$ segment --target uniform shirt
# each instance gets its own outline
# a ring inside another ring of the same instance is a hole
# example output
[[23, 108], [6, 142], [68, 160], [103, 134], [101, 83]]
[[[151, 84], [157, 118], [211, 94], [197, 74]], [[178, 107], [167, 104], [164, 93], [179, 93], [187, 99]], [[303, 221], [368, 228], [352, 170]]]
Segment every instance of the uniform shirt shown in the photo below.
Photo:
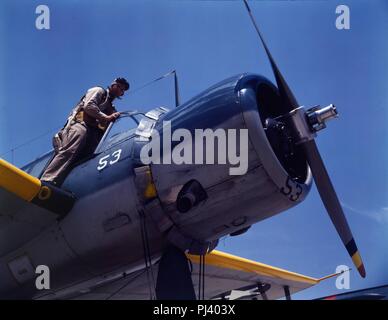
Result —
[[[109, 89], [104, 89], [100, 87], [93, 87], [88, 90], [85, 96], [81, 102], [83, 106], [79, 109], [83, 111], [82, 120], [85, 124], [92, 127], [97, 127], [99, 124], [104, 127], [107, 125], [105, 119], [106, 115], [110, 115], [117, 111], [112, 103], [113, 98], [110, 94]], [[77, 120], [81, 120], [78, 116], [77, 115]]]

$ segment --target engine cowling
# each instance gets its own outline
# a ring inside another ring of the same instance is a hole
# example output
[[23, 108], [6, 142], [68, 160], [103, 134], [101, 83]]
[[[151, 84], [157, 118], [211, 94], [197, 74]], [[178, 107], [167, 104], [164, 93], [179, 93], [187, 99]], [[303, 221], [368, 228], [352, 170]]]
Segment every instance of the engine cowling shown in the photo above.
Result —
[[[163, 141], [163, 123], [170, 122], [172, 132], [184, 127], [195, 137], [196, 129], [229, 130], [247, 130], [248, 134], [247, 147], [248, 160], [246, 164], [247, 172], [242, 175], [230, 175], [231, 163], [207, 165], [205, 161], [201, 164], [181, 164], [171, 163], [151, 164], [152, 174], [158, 195], [165, 213], [174, 223], [174, 228], [187, 237], [201, 242], [215, 240], [227, 234], [235, 233], [257, 222], [290, 208], [303, 201], [311, 187], [311, 174], [305, 158], [292, 139], [291, 128], [275, 119], [286, 112], [282, 107], [277, 89], [268, 79], [257, 75], [243, 74], [225, 80], [213, 86], [179, 107], [167, 113], [157, 122], [155, 129]], [[195, 160], [196, 149], [193, 142], [191, 146], [184, 146], [188, 143], [184, 139], [172, 143], [171, 150], [162, 152], [173, 152], [177, 146], [191, 148]], [[182, 192], [194, 182], [200, 186], [196, 188], [202, 195], [198, 201], [194, 192], [186, 193], [182, 199]], [[175, 243], [183, 249], [191, 251], [189, 241], [185, 240], [185, 244]], [[221, 156], [214, 145], [215, 158]], [[238, 149], [241, 145], [241, 140], [236, 139]]]

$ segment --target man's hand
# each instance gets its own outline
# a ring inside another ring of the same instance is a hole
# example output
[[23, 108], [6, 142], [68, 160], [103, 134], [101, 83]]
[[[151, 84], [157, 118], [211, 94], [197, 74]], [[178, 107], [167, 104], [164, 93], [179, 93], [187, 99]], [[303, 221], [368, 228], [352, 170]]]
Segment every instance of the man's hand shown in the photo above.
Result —
[[119, 118], [120, 116], [120, 112], [116, 112], [108, 116], [108, 122], [112, 122]]

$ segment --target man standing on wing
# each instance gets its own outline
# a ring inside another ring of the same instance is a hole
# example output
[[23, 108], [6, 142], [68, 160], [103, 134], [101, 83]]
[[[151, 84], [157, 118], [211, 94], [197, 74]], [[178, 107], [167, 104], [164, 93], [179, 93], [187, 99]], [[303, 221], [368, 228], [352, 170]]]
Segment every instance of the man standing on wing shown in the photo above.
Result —
[[64, 127], [53, 137], [53, 143], [55, 151], [55, 155], [43, 174], [40, 180], [56, 185], [60, 185], [74, 162], [85, 156], [92, 154], [97, 146], [102, 137], [104, 130], [110, 122], [114, 121], [121, 115], [116, 110], [112, 103], [115, 98], [120, 98], [129, 88], [129, 84], [125, 78], [116, 78], [107, 89], [100, 87], [94, 87], [88, 90], [74, 109], [68, 119]]

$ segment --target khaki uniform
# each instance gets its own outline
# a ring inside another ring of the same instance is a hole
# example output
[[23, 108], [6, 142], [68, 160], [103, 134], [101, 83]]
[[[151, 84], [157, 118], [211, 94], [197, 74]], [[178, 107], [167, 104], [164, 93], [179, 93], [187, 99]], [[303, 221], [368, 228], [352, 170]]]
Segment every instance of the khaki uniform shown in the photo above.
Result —
[[55, 151], [55, 155], [43, 174], [41, 180], [58, 183], [56, 184], [61, 184], [66, 175], [76, 161], [93, 153], [102, 137], [105, 127], [108, 125], [104, 119], [104, 115], [110, 115], [117, 111], [112, 104], [112, 98], [109, 93], [108, 89], [106, 90], [100, 87], [94, 87], [88, 90], [86, 94], [72, 111], [63, 129], [54, 136], [53, 143]]

